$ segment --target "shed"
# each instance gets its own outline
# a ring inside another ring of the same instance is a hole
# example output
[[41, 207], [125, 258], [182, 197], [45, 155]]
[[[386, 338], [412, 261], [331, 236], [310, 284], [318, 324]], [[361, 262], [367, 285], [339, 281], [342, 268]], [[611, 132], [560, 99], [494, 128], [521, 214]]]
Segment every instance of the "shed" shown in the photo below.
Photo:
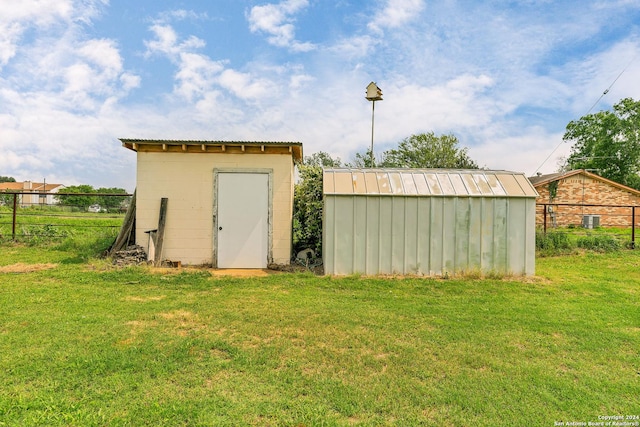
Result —
[[192, 265], [210, 265], [217, 268], [265, 268], [269, 263], [288, 264], [291, 257], [294, 162], [302, 159], [302, 143], [296, 142], [220, 141], [121, 139], [123, 146], [137, 153], [137, 167], [135, 229], [135, 240], [138, 245], [149, 248], [150, 233], [159, 228], [162, 199], [166, 199], [166, 210], [163, 214], [164, 229], [160, 258]]
[[505, 171], [424, 169], [325, 169], [323, 173], [323, 253], [325, 273], [340, 275], [357, 273], [370, 275], [389, 274], [441, 275], [448, 273], [477, 271], [521, 275], [535, 274], [535, 201], [537, 193], [524, 174]]

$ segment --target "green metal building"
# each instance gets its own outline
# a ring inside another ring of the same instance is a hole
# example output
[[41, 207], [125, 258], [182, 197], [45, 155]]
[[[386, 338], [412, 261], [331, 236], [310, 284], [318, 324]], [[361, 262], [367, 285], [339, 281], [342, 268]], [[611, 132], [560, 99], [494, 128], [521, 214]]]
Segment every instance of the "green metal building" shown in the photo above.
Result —
[[334, 275], [363, 274], [443, 275], [447, 273], [475, 272], [526, 275], [535, 275], [535, 202], [538, 194], [524, 174], [505, 171], [431, 169], [325, 169], [323, 175], [324, 208], [323, 213], [323, 257], [325, 273]]

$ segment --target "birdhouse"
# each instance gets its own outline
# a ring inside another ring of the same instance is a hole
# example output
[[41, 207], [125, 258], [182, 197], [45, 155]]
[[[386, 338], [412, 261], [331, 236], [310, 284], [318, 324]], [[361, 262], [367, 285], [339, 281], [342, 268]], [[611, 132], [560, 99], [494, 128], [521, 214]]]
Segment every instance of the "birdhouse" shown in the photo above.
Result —
[[377, 101], [382, 100], [382, 93], [381, 89], [377, 86], [375, 82], [371, 82], [367, 87], [366, 95], [366, 99], [370, 101]]

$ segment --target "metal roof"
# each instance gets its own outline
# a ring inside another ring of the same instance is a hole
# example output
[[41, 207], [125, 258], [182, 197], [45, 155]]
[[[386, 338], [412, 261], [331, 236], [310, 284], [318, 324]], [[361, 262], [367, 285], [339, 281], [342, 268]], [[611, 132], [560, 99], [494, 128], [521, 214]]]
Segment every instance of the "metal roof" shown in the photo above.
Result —
[[[245, 147], [255, 147], [259, 148], [261, 152], [266, 153], [265, 148], [275, 148], [275, 150], [288, 149], [296, 160], [302, 160], [302, 142], [270, 141], [233, 141], [211, 140], [179, 140], [120, 138], [123, 146], [134, 151], [139, 151], [139, 147], [146, 147], [152, 149], [161, 147], [163, 151], [172, 151], [173, 148], [181, 147], [181, 150], [186, 152], [220, 152], [215, 150], [216, 148], [220, 148], [223, 153], [227, 147], [240, 147], [244, 153]], [[209, 151], [209, 149], [214, 149], [213, 151]]]
[[537, 197], [538, 193], [524, 174], [506, 171], [474, 170], [428, 169], [323, 169], [323, 192], [327, 195], [377, 195], [400, 196], [439, 196], [500, 197]]

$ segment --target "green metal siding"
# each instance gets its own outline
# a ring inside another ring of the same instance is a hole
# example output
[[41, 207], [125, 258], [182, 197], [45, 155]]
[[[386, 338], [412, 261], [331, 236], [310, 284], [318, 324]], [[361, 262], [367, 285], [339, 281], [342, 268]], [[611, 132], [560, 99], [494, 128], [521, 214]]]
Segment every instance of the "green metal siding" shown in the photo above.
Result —
[[521, 275], [530, 275], [535, 273], [535, 198], [420, 196], [325, 195], [323, 234], [325, 274], [402, 274], [435, 275], [468, 271], [494, 272]]

